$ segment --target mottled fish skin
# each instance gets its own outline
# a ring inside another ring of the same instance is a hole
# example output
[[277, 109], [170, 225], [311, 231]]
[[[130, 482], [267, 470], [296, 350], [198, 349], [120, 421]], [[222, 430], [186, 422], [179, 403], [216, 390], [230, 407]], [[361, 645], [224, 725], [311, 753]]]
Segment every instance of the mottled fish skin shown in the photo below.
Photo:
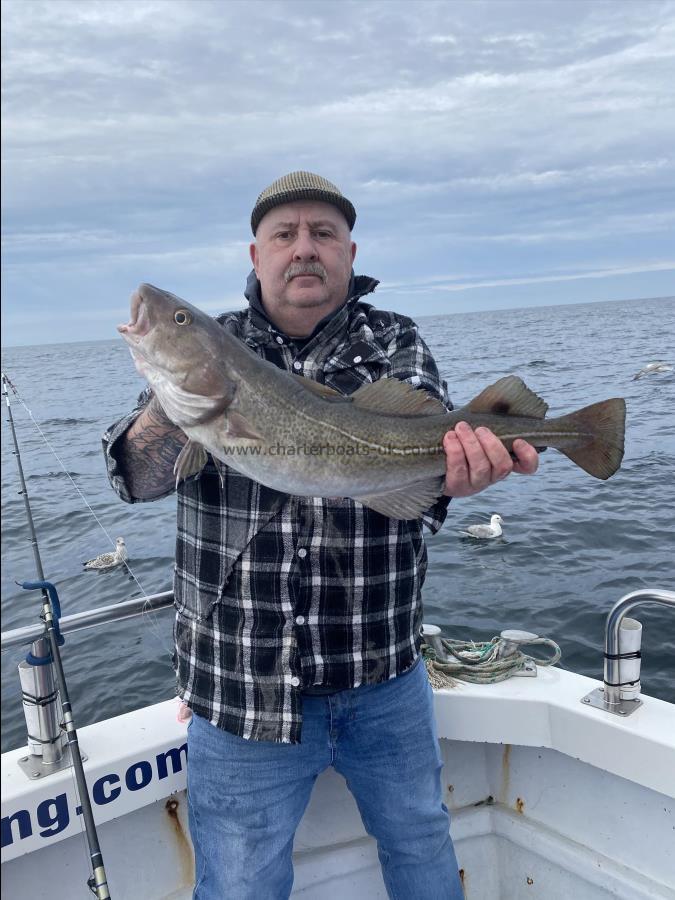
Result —
[[169, 418], [191, 439], [177, 462], [177, 476], [186, 477], [202, 468], [207, 452], [242, 473], [266, 485], [288, 493], [309, 496], [350, 497], [395, 518], [417, 518], [443, 491], [445, 467], [442, 437], [460, 421], [491, 429], [510, 451], [514, 440], [521, 437], [538, 447], [555, 447], [595, 477], [607, 479], [619, 468], [623, 456], [625, 404], [621, 398], [606, 400], [563, 417], [544, 419], [548, 405], [513, 374], [488, 387], [465, 407], [449, 412], [436, 398], [394, 379], [383, 379], [344, 397], [327, 387], [289, 373], [260, 358], [208, 315], [170, 293], [142, 284], [132, 297], [130, 323], [118, 327], [130, 347], [139, 370], [145, 375]]

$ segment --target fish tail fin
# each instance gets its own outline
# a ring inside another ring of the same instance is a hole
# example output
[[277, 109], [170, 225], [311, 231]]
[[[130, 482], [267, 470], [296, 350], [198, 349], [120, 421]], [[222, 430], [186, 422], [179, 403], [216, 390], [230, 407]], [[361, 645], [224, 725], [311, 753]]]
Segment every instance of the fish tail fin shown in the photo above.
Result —
[[612, 476], [620, 467], [624, 453], [625, 413], [625, 401], [620, 398], [613, 398], [593, 404], [559, 419], [559, 421], [583, 432], [588, 436], [588, 440], [573, 447], [557, 448], [576, 464], [594, 477], [605, 480]]

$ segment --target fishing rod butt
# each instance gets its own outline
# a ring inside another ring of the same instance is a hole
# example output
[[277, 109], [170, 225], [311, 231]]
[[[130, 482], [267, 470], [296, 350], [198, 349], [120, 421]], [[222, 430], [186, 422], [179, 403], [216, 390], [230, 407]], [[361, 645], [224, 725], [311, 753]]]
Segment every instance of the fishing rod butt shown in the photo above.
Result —
[[93, 894], [97, 897], [97, 900], [111, 900], [111, 896], [108, 887], [106, 874], [103, 866], [102, 859], [100, 859], [100, 865], [94, 866], [92, 875], [88, 880], [88, 885]]
[[[25, 479], [18, 439], [12, 415], [7, 384], [16, 394], [16, 389], [2, 372], [2, 385], [7, 407], [21, 489], [38, 580], [21, 582], [21, 587], [26, 590], [40, 590], [42, 594], [42, 617], [46, 632], [35, 641], [24, 663], [19, 666], [28, 732], [28, 756], [18, 763], [30, 779], [42, 777], [68, 763], [72, 767], [82, 812], [84, 828], [90, 852], [92, 872], [87, 884], [99, 900], [109, 900], [110, 896], [85, 774], [60, 651], [64, 639], [59, 630], [60, 603], [55, 585], [45, 580], [44, 572]], [[62, 726], [66, 733], [66, 748], [63, 743]], [[65, 752], [70, 749], [69, 759]]]

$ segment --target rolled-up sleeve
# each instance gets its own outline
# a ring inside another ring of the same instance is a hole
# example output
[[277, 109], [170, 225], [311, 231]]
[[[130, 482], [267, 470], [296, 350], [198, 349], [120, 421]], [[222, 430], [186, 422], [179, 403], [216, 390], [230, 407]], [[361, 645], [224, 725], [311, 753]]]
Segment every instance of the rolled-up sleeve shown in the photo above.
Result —
[[113, 489], [120, 499], [127, 503], [150, 502], [169, 495], [174, 491], [173, 487], [163, 493], [150, 498], [138, 498], [132, 494], [119, 458], [121, 447], [121, 441], [127, 431], [145, 408], [152, 397], [151, 389], [146, 389], [138, 398], [137, 404], [133, 410], [108, 428], [102, 436], [102, 445], [105, 459], [108, 478]]
[[[387, 346], [387, 353], [392, 364], [391, 376], [407, 382], [416, 388], [421, 388], [440, 400], [449, 411], [453, 409], [448, 393], [447, 384], [441, 377], [431, 352], [424, 340], [420, 337], [416, 324], [411, 320], [399, 317], [394, 332]], [[450, 498], [442, 495], [421, 517], [421, 521], [435, 534], [444, 523]]]

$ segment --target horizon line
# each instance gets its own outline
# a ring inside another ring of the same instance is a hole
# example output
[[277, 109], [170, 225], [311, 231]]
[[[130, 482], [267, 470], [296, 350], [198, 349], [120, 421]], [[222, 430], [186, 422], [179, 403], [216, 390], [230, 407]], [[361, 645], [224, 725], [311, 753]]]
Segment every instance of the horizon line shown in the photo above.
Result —
[[[544, 309], [562, 306], [591, 305], [605, 303], [629, 303], [638, 301], [675, 300], [675, 295], [659, 295], [655, 296], [637, 297], [624, 299], [572, 301], [554, 304], [535, 304], [527, 306], [511, 307], [500, 307], [488, 309], [470, 310], [460, 310], [437, 313], [430, 313], [416, 316], [414, 321], [448, 315], [475, 315], [480, 313], [497, 312], [514, 312], [533, 309]], [[84, 343], [119, 343], [116, 338], [98, 338], [73, 341], [46, 342], [35, 344], [26, 344], [22, 343], [1, 345], [0, 352], [13, 349], [52, 346], [67, 346]], [[241, 311], [247, 307], [219, 311], [213, 317]]]

